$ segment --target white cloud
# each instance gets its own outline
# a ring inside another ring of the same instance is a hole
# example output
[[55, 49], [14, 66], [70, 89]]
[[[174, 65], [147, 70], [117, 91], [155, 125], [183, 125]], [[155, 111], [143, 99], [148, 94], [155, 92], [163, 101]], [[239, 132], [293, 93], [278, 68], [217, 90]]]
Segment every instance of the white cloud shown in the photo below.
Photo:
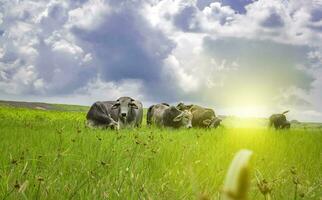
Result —
[[0, 70], [0, 90], [3, 91], [8, 94], [28, 94], [28, 92], [31, 92], [32, 88], [39, 88], [41, 79], [40, 81], [40, 78], [39, 80], [37, 74], [34, 69], [34, 66], [30, 65], [29, 66], [25, 66], [21, 67], [18, 68], [16, 73], [9, 79], [7, 74], [3, 71]]
[[206, 18], [207, 21], [211, 23], [205, 23], [205, 29], [207, 25], [208, 26], [223, 25], [228, 24], [235, 19], [236, 16], [235, 11], [228, 6], [222, 6], [221, 3], [217, 2], [213, 2], [215, 3], [211, 3], [208, 7], [205, 7], [202, 11], [202, 12]]
[[27, 85], [35, 80], [37, 76], [35, 72], [34, 71], [34, 66], [26, 66], [24, 67], [19, 69], [15, 75], [14, 75], [13, 79], [20, 82], [25, 85]]
[[194, 77], [193, 75], [189, 74], [188, 75], [180, 65], [179, 61], [177, 60], [175, 56], [171, 55], [164, 61], [164, 68], [163, 66], [164, 73], [163, 71], [166, 80], [169, 80], [169, 82], [178, 84], [178, 85], [180, 89], [181, 90], [185, 92], [192, 92], [196, 91], [199, 87], [199, 80]]
[[[191, 7], [195, 8], [194, 14], [186, 17], [191, 17], [190, 21], [191, 25], [198, 25], [199, 32], [211, 34], [214, 37], [235, 37], [279, 41], [277, 42], [283, 43], [301, 45], [308, 45], [317, 46], [316, 41], [322, 41], [322, 34], [316, 34], [314, 28], [322, 30], [322, 22], [310, 22], [312, 8], [318, 7], [318, 10], [322, 8], [311, 2], [303, 1], [290, 1], [268, 0], [262, 0], [256, 1], [246, 6], [246, 14], [238, 14], [228, 6], [224, 6], [219, 2], [214, 2], [207, 6], [202, 10], [197, 9], [195, 2], [191, 1], [184, 3], [179, 0], [169, 1], [171, 0], [163, 0], [151, 5], [150, 3], [143, 12], [149, 17], [147, 17], [154, 26], [162, 28], [168, 34], [172, 34], [179, 31], [173, 24], [173, 18], [186, 8]], [[190, 31], [196, 31], [192, 27]]]
[[172, 21], [171, 20], [174, 15], [178, 13], [181, 8], [187, 5], [191, 5], [190, 1], [185, 2], [181, 0], [164, 0], [162, 1], [157, 1], [154, 3], [150, 4], [146, 4], [145, 3], [144, 8], [141, 12], [151, 24], [153, 26], [157, 28], [162, 29], [165, 33], [170, 34], [172, 34], [175, 30], [176, 29], [173, 25]]
[[0, 59], [3, 58], [4, 54], [4, 49], [2, 48], [0, 48]]
[[0, 13], [0, 26], [3, 22], [3, 15], [4, 14]]
[[3, 30], [2, 37], [0, 38], [1, 52], [0, 68], [2, 80], [6, 80], [2, 84], [2, 89], [12, 94], [43, 93], [60, 92], [64, 92], [64, 88], [77, 88], [77, 78], [82, 72], [84, 64], [89, 65], [92, 59], [91, 53], [83, 50], [77, 43], [76, 39], [66, 25], [68, 17], [68, 10], [73, 9], [74, 6], [72, 2], [68, 3], [61, 0], [53, 0], [45, 2], [24, 1], [19, 3], [14, 1], [8, 1], [0, 8], [3, 12], [3, 19], [4, 23], [0, 25], [0, 31]]
[[94, 29], [101, 23], [106, 15], [109, 11], [110, 9], [108, 5], [105, 0], [90, 0], [87, 2], [82, 6], [69, 11], [68, 13], [69, 17], [67, 26], [70, 27], [77, 27], [77, 28], [89, 30]]
[[89, 53], [88, 53], [84, 56], [83, 61], [84, 63], [88, 63], [89, 62], [93, 59], [91, 54]]
[[89, 105], [96, 101], [100, 101], [117, 99], [121, 96], [129, 96], [134, 97], [144, 102], [145, 98], [141, 91], [145, 88], [144, 87], [142, 80], [126, 79], [119, 82], [106, 82], [97, 77], [97, 78], [89, 82], [86, 86], [76, 90], [72, 96], [80, 99], [85, 100], [80, 104], [87, 104]]
[[308, 52], [307, 56], [310, 62], [310, 67], [313, 68], [317, 68], [322, 67], [322, 51], [320, 50], [315, 50]]
[[55, 41], [52, 45], [52, 50], [55, 51], [61, 51], [65, 53], [74, 54], [72, 55], [81, 54], [83, 53], [83, 51], [80, 47], [65, 40], [58, 40], [60, 41]]

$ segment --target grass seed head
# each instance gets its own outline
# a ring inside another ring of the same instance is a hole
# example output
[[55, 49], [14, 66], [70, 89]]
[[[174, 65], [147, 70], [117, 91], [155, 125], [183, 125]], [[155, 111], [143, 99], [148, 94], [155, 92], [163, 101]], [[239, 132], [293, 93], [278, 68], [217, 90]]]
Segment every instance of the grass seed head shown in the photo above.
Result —
[[295, 167], [291, 167], [290, 172], [294, 175], [298, 174], [297, 173], [297, 171]]
[[18, 163], [18, 161], [14, 159], [13, 158], [10, 162], [12, 163], [10, 164], [17, 165]]
[[210, 194], [208, 194], [204, 192], [202, 194], [201, 192], [198, 196], [198, 200], [210, 200], [211, 199], [209, 195]]
[[18, 188], [19, 190], [21, 186], [20, 185], [18, 181], [16, 179], [15, 185], [14, 183], [14, 188], [18, 190]]
[[103, 161], [102, 161], [99, 163], [103, 166], [105, 166], [107, 163]]
[[20, 187], [18, 192], [20, 193], [24, 193], [24, 192], [28, 186], [29, 185], [29, 181], [27, 179]]
[[144, 183], [140, 188], [139, 192], [140, 190], [140, 192], [144, 192]]
[[266, 179], [262, 179], [264, 180], [258, 181], [257, 185], [261, 193], [265, 196], [268, 194], [270, 194], [272, 190], [273, 189], [272, 184], [270, 184]]
[[40, 176], [38, 176], [37, 179], [39, 182], [43, 182], [44, 180], [44, 178]]
[[293, 175], [293, 182], [296, 186], [297, 185], [301, 183], [299, 178], [296, 174], [294, 177]]

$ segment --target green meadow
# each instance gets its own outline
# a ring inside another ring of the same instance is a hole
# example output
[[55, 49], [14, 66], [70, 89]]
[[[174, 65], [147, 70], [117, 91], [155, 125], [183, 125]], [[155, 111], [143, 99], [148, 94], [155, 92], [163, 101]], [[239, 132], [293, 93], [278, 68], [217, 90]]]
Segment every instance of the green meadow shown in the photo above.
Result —
[[[217, 129], [207, 130], [200, 129], [178, 130], [146, 127], [144, 117], [144, 123], [141, 129], [115, 131], [86, 128], [84, 124], [86, 111], [71, 111], [39, 110], [23, 108], [16, 108], [2, 105], [0, 109], [0, 199], [7, 199], [153, 199], [175, 200], [180, 199], [219, 199], [223, 189], [224, 180], [230, 163], [236, 152], [242, 149], [248, 149], [253, 151], [250, 189], [248, 197], [255, 200], [265, 199], [257, 184], [262, 184], [270, 191], [272, 198], [277, 200], [310, 199], [320, 200], [322, 196], [322, 129], [320, 125], [314, 124], [302, 124], [285, 131], [268, 130], [266, 119], [255, 119], [251, 120], [228, 117], [223, 120], [223, 126]], [[59, 106], [67, 110], [68, 106]]]

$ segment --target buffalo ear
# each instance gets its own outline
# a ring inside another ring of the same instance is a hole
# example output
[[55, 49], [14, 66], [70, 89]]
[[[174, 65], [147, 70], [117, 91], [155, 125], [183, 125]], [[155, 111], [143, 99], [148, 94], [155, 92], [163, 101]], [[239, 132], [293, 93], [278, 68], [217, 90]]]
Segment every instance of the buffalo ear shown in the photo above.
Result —
[[183, 102], [179, 102], [177, 106], [178, 107], [184, 106], [184, 103]]
[[138, 106], [134, 103], [130, 103], [131, 108], [138, 109]]
[[180, 114], [173, 119], [174, 123], [175, 122], [181, 121], [181, 120], [183, 116], [182, 112], [181, 114]]
[[204, 119], [202, 123], [207, 126], [209, 126], [211, 122], [211, 120], [209, 119], [205, 119], [205, 121]]
[[183, 110], [185, 105], [183, 105], [185, 104], [181, 102], [177, 104], [179, 105], [176, 106], [177, 109], [182, 111]]
[[116, 103], [111, 107], [113, 109], [117, 109], [120, 105], [120, 103]]

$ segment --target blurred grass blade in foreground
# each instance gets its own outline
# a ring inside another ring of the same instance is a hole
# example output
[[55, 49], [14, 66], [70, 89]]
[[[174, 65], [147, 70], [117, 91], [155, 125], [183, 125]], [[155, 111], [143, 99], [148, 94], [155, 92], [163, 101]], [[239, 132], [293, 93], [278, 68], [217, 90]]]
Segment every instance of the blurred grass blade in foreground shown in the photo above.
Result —
[[252, 151], [248, 150], [240, 150], [235, 156], [233, 160], [230, 165], [228, 172], [227, 172], [223, 190], [223, 200], [245, 200], [247, 199], [247, 195], [250, 179], [250, 164], [249, 162], [252, 155]]

